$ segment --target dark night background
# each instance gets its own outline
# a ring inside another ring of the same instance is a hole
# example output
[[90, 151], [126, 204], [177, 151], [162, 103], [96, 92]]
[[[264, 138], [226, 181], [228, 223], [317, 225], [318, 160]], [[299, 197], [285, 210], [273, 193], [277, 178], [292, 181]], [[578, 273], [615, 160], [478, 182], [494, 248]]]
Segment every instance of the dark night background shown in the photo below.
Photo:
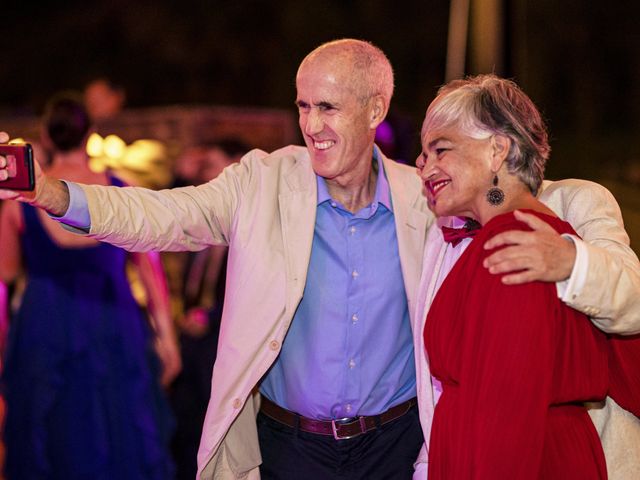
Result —
[[[330, 0], [310, 2], [297, 0], [255, 1], [149, 1], [100, 0], [51, 3], [35, 7], [29, 2], [3, 2], [3, 59], [0, 77], [0, 114], [39, 113], [48, 96], [63, 88], [81, 88], [90, 78], [103, 74], [125, 85], [129, 107], [204, 104], [280, 108], [293, 110], [294, 78], [297, 66], [306, 53], [324, 41], [347, 36], [371, 40], [387, 53], [396, 71], [396, 91], [391, 110], [407, 122], [412, 155], [418, 154], [418, 130], [426, 107], [444, 78], [449, 10], [449, 1]], [[547, 177], [583, 177], [613, 185], [626, 216], [635, 216], [640, 225], [640, 29], [640, 2], [629, 0], [614, 2], [587, 2], [575, 0], [504, 0], [505, 53], [503, 74], [516, 80], [544, 112], [551, 132], [553, 151]]]

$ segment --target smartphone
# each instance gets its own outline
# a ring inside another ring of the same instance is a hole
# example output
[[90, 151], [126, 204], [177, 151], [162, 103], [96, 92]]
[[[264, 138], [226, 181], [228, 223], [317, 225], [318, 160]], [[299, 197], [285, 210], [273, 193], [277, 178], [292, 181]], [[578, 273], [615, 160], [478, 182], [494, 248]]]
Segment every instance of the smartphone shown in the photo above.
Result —
[[32, 145], [28, 144], [0, 144], [0, 156], [6, 157], [7, 165], [7, 170], [9, 174], [9, 178], [0, 182], [0, 188], [4, 189], [21, 190], [33, 190], [35, 186], [35, 180]]

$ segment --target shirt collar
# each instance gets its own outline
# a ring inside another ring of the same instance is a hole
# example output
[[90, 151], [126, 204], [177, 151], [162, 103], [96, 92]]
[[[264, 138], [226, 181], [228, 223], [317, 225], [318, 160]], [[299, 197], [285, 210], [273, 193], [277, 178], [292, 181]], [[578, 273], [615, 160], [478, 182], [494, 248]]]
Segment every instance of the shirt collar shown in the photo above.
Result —
[[[372, 203], [383, 204], [389, 211], [393, 211], [389, 184], [385, 173], [382, 159], [382, 155], [377, 146], [374, 145], [373, 154], [373, 160], [377, 162], [378, 168], [378, 173], [376, 183], [376, 189]], [[316, 174], [317, 188], [317, 206], [327, 201], [331, 201], [332, 199], [328, 191], [324, 178]]]

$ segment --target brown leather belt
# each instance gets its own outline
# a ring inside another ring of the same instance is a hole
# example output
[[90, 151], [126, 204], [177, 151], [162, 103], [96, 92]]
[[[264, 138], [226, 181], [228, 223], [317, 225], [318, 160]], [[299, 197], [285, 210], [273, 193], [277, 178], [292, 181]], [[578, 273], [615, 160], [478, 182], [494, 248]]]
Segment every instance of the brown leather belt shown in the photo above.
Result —
[[333, 436], [336, 440], [349, 439], [373, 430], [406, 414], [418, 402], [415, 397], [391, 408], [379, 415], [355, 417], [331, 420], [317, 420], [304, 417], [281, 407], [262, 396], [260, 409], [263, 414], [278, 422], [293, 428], [298, 428], [302, 431], [323, 435]]

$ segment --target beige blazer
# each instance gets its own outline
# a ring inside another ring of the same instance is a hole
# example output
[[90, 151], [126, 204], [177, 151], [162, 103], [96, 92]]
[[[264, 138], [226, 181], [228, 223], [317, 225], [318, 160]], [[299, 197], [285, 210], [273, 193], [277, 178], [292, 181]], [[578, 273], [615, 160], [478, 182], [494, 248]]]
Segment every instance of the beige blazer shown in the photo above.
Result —
[[[640, 262], [629, 246], [629, 238], [624, 229], [621, 213], [617, 203], [609, 191], [594, 182], [570, 179], [554, 182], [544, 181], [539, 198], [560, 217], [570, 223], [586, 244], [589, 260], [587, 280], [582, 291], [566, 302], [571, 306], [591, 316], [594, 323], [604, 331], [630, 334], [640, 332]], [[598, 406], [589, 412], [602, 439], [611, 480], [640, 478], [640, 421], [608, 399], [605, 406]], [[418, 310], [414, 316], [415, 347], [419, 395], [423, 397], [421, 416], [426, 440], [429, 438], [433, 412], [430, 371], [424, 353], [425, 349], [422, 333], [427, 312], [436, 292], [436, 281], [445, 257], [446, 247], [439, 227], [435, 224], [429, 229], [423, 262], [423, 272], [417, 297]], [[419, 461], [426, 461], [426, 453], [424, 449]]]
[[[255, 387], [276, 358], [304, 290], [314, 230], [317, 200], [316, 181], [305, 147], [288, 147], [269, 154], [255, 150], [245, 156], [239, 164], [226, 169], [218, 178], [202, 186], [157, 192], [135, 188], [109, 188], [83, 187], [88, 198], [91, 221], [90, 236], [132, 250], [197, 250], [212, 244], [229, 244], [228, 273], [218, 352], [212, 376], [212, 393], [205, 420], [198, 458], [200, 479], [259, 478], [258, 467], [261, 461], [255, 419], [260, 403]], [[421, 192], [421, 183], [414, 169], [384, 158], [383, 162], [391, 192], [401, 264], [410, 312], [416, 311], [415, 295], [418, 290], [426, 232], [433, 220]]]

